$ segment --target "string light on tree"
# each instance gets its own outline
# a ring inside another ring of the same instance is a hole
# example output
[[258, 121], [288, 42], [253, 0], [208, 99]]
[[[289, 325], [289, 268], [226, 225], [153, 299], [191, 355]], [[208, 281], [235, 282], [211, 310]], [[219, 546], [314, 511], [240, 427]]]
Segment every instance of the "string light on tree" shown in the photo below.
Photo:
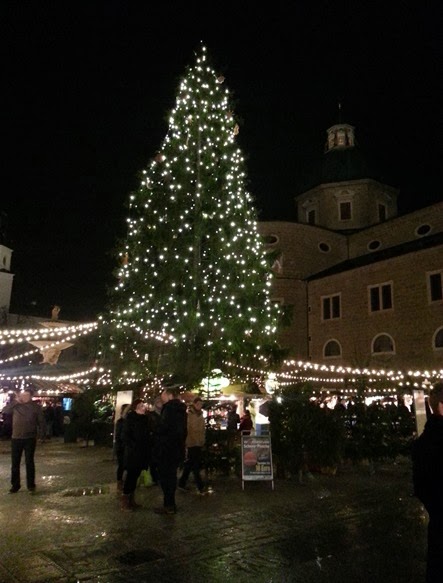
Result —
[[163, 142], [148, 166], [142, 173], [139, 189], [130, 195], [126, 237], [119, 251], [118, 280], [113, 291], [108, 322], [114, 329], [115, 350], [122, 360], [146, 353], [145, 343], [152, 339], [168, 340], [172, 347], [186, 347], [202, 364], [202, 372], [221, 365], [222, 359], [228, 357], [237, 360], [250, 356], [257, 359], [275, 346], [279, 308], [269, 300], [272, 275], [263, 241], [258, 232], [256, 212], [251, 194], [247, 191], [247, 176], [244, 157], [236, 142], [239, 126], [234, 117], [224, 76], [217, 73], [211, 65], [206, 48], [202, 45], [197, 52], [194, 64], [189, 66], [178, 88], [175, 106], [168, 118], [169, 127]]

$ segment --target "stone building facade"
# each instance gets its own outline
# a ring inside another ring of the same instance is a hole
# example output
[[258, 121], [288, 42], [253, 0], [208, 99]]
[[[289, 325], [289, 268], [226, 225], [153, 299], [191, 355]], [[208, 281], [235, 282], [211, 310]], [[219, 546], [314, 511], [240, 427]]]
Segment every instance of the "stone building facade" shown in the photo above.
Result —
[[273, 298], [292, 311], [292, 324], [281, 331], [280, 342], [289, 352], [291, 358], [338, 366], [410, 369], [416, 368], [441, 369], [443, 365], [443, 202], [400, 216], [397, 212], [398, 190], [371, 177], [358, 150], [353, 127], [347, 124], [337, 124], [328, 129], [324, 164], [317, 175], [319, 183], [296, 197], [297, 222], [277, 221], [259, 223], [259, 227], [269, 250], [279, 251], [280, 255], [274, 266]]

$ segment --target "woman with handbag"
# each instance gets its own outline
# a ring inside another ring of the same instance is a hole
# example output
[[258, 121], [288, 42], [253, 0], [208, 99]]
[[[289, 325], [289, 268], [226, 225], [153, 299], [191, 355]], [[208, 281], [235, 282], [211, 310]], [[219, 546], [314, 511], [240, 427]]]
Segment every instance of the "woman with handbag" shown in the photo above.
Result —
[[141, 399], [135, 399], [131, 406], [129, 411], [124, 420], [122, 436], [125, 448], [124, 457], [124, 464], [126, 471], [126, 475], [123, 486], [122, 503], [122, 509], [126, 509], [133, 510], [140, 506], [135, 501], [135, 492], [139, 476], [144, 469], [148, 469], [150, 462], [152, 446], [152, 430], [150, 418], [146, 413], [146, 403]]

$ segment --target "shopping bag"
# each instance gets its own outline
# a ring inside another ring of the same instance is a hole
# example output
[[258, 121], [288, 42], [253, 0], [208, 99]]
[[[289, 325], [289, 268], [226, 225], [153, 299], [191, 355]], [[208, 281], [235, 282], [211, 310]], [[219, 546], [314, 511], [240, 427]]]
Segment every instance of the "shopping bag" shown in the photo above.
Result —
[[138, 479], [137, 486], [140, 486], [149, 487], [153, 485], [153, 482], [151, 474], [149, 469], [145, 470], [142, 470]]

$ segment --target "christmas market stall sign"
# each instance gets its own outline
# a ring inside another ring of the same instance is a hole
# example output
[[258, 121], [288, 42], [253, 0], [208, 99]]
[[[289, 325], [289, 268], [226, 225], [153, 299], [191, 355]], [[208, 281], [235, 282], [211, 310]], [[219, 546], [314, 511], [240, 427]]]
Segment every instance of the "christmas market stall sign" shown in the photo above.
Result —
[[244, 490], [244, 481], [257, 481], [266, 480], [272, 482], [272, 489], [274, 489], [273, 469], [272, 460], [271, 439], [270, 435], [241, 435], [241, 442], [242, 470], [242, 487]]

